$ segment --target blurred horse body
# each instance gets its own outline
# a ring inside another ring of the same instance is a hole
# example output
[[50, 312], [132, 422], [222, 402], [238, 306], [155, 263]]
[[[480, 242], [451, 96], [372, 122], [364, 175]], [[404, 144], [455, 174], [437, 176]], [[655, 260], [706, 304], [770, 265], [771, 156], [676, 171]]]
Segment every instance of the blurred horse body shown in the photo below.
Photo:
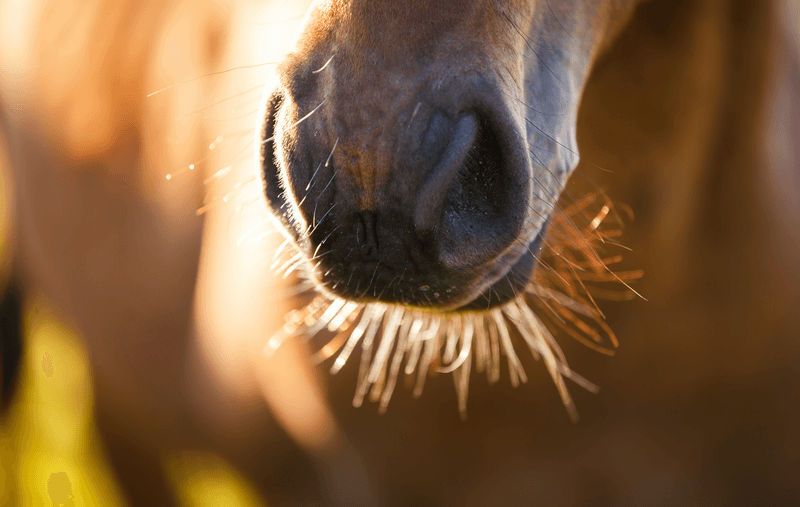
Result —
[[[786, 372], [797, 366], [797, 338], [798, 264], [797, 207], [798, 36], [788, 19], [800, 19], [796, 2], [653, 0], [625, 13], [606, 37], [590, 38], [584, 83], [575, 86], [574, 116], [583, 162], [578, 171], [610, 182], [611, 194], [637, 211], [637, 220], [626, 235], [634, 248], [631, 264], [647, 268], [642, 292], [657, 304], [639, 303], [608, 319], [623, 338], [623, 352], [610, 363], [576, 359], [610, 394], [581, 400], [590, 425], [582, 436], [539, 413], [554, 397], [530, 405], [531, 391], [480, 390], [473, 395], [473, 422], [456, 427], [454, 406], [442, 406], [440, 388], [410, 407], [402, 398], [385, 419], [347, 408], [353, 379], [333, 380], [334, 417], [302, 347], [292, 345], [268, 365], [259, 353], [264, 340], [279, 326], [294, 300], [282, 297], [288, 283], [268, 272], [272, 236], [251, 251], [234, 245], [243, 231], [229, 225], [234, 208], [254, 209], [238, 186], [252, 184], [251, 133], [256, 108], [245, 110], [246, 136], [208, 121], [202, 110], [243, 91], [234, 71], [216, 77], [214, 73], [250, 63], [234, 56], [263, 41], [231, 41], [230, 27], [246, 26], [231, 3], [100, 0], [19, 2], [0, 1], [0, 101], [6, 158], [15, 270], [27, 293], [44, 292], [81, 333], [92, 361], [96, 417], [110, 459], [129, 501], [135, 505], [170, 505], [172, 493], [160, 470], [164, 449], [205, 448], [221, 454], [243, 470], [277, 506], [312, 493], [310, 501], [346, 505], [375, 502], [360, 461], [380, 480], [386, 504], [528, 505], [535, 496], [559, 505], [597, 504], [597, 498], [632, 504], [672, 503], [743, 504], [756, 499], [786, 500], [799, 497], [790, 464], [800, 451], [785, 429], [800, 426], [794, 382]], [[519, 2], [577, 20], [563, 38], [599, 32], [620, 2], [553, 2]], [[333, 12], [333, 18], [310, 18], [317, 35], [338, 22], [357, 27], [366, 20], [335, 17], [359, 2], [316, 2], [316, 12]], [[323, 63], [332, 55], [328, 47], [283, 67]], [[279, 427], [314, 458], [318, 479], [286, 438]], [[734, 418], [737, 399], [758, 406], [758, 415]], [[229, 143], [225, 153], [209, 151], [223, 133]], [[732, 494], [742, 475], [751, 478], [751, 488]], [[223, 198], [233, 189], [246, 202], [232, 205]], [[402, 33], [387, 31], [397, 37], [381, 48], [397, 50]], [[365, 50], [355, 30], [349, 36], [354, 48]], [[339, 54], [357, 70], [358, 55]], [[737, 442], [742, 436], [766, 439], [760, 444]], [[258, 199], [255, 225], [267, 216]], [[324, 38], [305, 38], [309, 52]], [[609, 175], [591, 174], [598, 166], [615, 171]], [[555, 451], [534, 435], [548, 435]], [[643, 457], [655, 453], [661, 458], [654, 464]], [[769, 405], [761, 392], [781, 400]], [[213, 204], [204, 218], [204, 197]]]

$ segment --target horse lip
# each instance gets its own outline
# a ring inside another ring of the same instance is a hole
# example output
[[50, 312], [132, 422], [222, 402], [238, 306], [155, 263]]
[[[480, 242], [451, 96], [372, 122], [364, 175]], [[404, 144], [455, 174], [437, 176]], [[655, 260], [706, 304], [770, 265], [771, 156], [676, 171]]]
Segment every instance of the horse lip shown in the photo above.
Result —
[[485, 310], [500, 306], [516, 298], [520, 293], [524, 293], [538, 264], [536, 255], [542, 248], [543, 239], [545, 232], [544, 226], [534, 239], [527, 247], [527, 251], [506, 271], [506, 275], [490, 286], [468, 303], [458, 308], [458, 311]]

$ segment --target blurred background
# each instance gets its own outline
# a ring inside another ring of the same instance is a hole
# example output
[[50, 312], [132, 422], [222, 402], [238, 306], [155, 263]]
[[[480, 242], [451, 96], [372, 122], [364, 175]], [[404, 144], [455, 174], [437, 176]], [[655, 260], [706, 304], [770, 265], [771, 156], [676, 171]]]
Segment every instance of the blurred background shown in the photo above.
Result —
[[567, 189], [575, 196], [601, 188], [634, 217], [625, 221], [623, 269], [645, 269], [636, 287], [648, 300], [600, 303], [621, 344], [614, 357], [601, 356], [566, 337], [558, 337], [572, 368], [603, 388], [598, 395], [571, 388], [582, 420], [571, 425], [543, 365], [522, 359], [530, 382], [512, 390], [505, 373], [493, 388], [480, 375], [472, 379], [467, 421], [461, 422], [450, 377], [432, 377], [419, 401], [399, 385], [387, 414], [351, 406], [357, 367], [350, 363], [334, 378], [312, 364], [304, 343], [290, 342], [269, 359], [260, 350], [294, 304], [291, 285], [268, 271], [278, 241], [259, 198], [260, 185], [254, 175], [253, 132], [263, 87], [290, 44], [309, 2], [300, 1], [0, 0], [0, 285], [6, 286], [13, 270], [24, 280], [24, 354], [17, 396], [0, 422], [0, 506], [247, 505], [525, 506], [530, 505], [800, 505], [800, 51], [800, 1], [654, 0], [644, 1], [625, 30], [596, 67], [581, 103], [578, 140], [583, 160]]

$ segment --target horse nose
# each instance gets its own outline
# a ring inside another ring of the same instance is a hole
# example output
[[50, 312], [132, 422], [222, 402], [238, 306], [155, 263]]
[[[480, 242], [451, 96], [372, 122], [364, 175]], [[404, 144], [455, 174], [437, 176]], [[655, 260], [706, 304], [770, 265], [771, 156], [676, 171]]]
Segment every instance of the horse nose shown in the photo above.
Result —
[[420, 236], [434, 238], [439, 262], [449, 269], [470, 269], [503, 253], [518, 236], [523, 226], [523, 213], [519, 213], [519, 204], [527, 201], [524, 186], [514, 184], [519, 178], [515, 172], [520, 168], [510, 167], [498, 137], [488, 122], [481, 121], [476, 113], [464, 112], [454, 121], [445, 121], [434, 113], [420, 149], [440, 153], [432, 169], [423, 180], [416, 197], [413, 218], [415, 228]]

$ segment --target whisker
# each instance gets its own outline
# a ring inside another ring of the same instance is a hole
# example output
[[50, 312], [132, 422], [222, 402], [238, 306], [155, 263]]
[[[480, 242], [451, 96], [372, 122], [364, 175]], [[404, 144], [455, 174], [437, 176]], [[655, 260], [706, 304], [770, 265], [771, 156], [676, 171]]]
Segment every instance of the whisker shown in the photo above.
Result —
[[325, 63], [322, 67], [314, 71], [312, 71], [312, 74], [316, 74], [322, 72], [330, 63], [334, 58], [336, 56], [335, 52]]
[[[285, 128], [285, 130], [290, 130], [297, 126], [304, 121], [310, 117], [320, 109], [325, 103], [327, 99], [323, 99], [323, 101], [310, 112], [298, 120], [293, 124]], [[266, 144], [275, 140], [275, 135], [261, 142], [262, 145]]]
[[[526, 249], [535, 259], [536, 267], [527, 283], [515, 285], [510, 272], [503, 275], [512, 288], [513, 298], [492, 308], [501, 298], [484, 265], [483, 294], [488, 304], [486, 310], [435, 313], [439, 295], [422, 287], [417, 279], [403, 287], [407, 267], [388, 282], [377, 274], [382, 262], [376, 262], [371, 278], [361, 275], [355, 277], [356, 270], [340, 263], [330, 267], [319, 283], [333, 288], [356, 279], [355, 300], [371, 291], [379, 300], [390, 285], [396, 293], [399, 287], [401, 304], [377, 302], [364, 304], [329, 295], [322, 295], [299, 313], [287, 315], [287, 323], [268, 343], [273, 346], [290, 336], [332, 336], [313, 355], [319, 361], [336, 356], [330, 369], [333, 374], [341, 370], [360, 344], [360, 357], [353, 405], [359, 407], [367, 400], [377, 403], [379, 413], [385, 413], [396, 389], [398, 374], [406, 375], [414, 398], [421, 396], [428, 376], [452, 374], [460, 416], [466, 418], [470, 377], [473, 366], [478, 373], [485, 373], [488, 383], [495, 384], [500, 380], [501, 361], [507, 361], [510, 384], [515, 388], [528, 380], [517, 346], [523, 343], [531, 358], [542, 363], [552, 380], [570, 419], [577, 422], [578, 414], [565, 380], [570, 379], [589, 392], [596, 392], [598, 387], [571, 370], [553, 333], [558, 331], [601, 353], [613, 355], [617, 341], [594, 298], [595, 287], [586, 284], [618, 283], [642, 277], [640, 270], [613, 272], [607, 266], [621, 262], [621, 255], [608, 255], [604, 248], [614, 246], [609, 239], [620, 233], [603, 227], [614, 208], [597, 191], [578, 199], [566, 196], [571, 202], [563, 204], [537, 180], [543, 191], [538, 197], [552, 212], [539, 249], [535, 251], [519, 237], [513, 246], [515, 255]], [[271, 268], [287, 276], [310, 260], [315, 261], [334, 251], [321, 252], [321, 247], [342, 225], [336, 225], [318, 245], [309, 260], [287, 239], [276, 252]], [[316, 219], [316, 204], [307, 234], [312, 234], [331, 215], [335, 202], [320, 219]], [[301, 269], [301, 279], [318, 269], [319, 263], [310, 271]], [[329, 163], [338, 144], [337, 139], [325, 163]], [[306, 290], [314, 286], [314, 282], [304, 281]], [[316, 180], [313, 174], [307, 188], [312, 188]], [[322, 193], [329, 187], [336, 175], [335, 171]], [[417, 308], [406, 307], [407, 301], [413, 301]], [[252, 236], [258, 224], [243, 236]], [[335, 269], [334, 280], [326, 280]], [[293, 246], [289, 254], [285, 253], [287, 246]]]
[[406, 312], [403, 322], [397, 334], [398, 338], [397, 344], [388, 375], [387, 382], [380, 399], [379, 413], [385, 413], [395, 387], [402, 360], [406, 350], [406, 345], [411, 327], [416, 321], [416, 317], [410, 312]]
[[222, 71], [213, 72], [192, 78], [182, 82], [168, 86], [150, 93], [145, 96], [149, 98], [155, 95], [171, 89], [191, 83], [198, 80], [206, 78], [229, 73], [234, 71], [246, 69], [257, 68], [278, 64], [281, 62], [267, 62], [263, 63], [236, 67]]

